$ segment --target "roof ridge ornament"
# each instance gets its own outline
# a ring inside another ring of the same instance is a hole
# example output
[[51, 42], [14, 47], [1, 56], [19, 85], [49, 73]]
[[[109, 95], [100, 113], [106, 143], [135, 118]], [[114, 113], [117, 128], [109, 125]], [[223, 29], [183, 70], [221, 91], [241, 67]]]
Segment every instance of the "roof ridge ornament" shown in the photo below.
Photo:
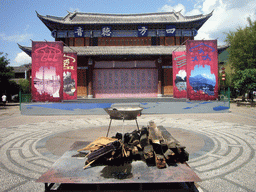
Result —
[[173, 12], [173, 13], [177, 20], [179, 19], [179, 16], [176, 14], [180, 12], [176, 12], [174, 9]]
[[75, 17], [77, 13], [75, 10], [73, 13], [71, 11], [69, 18], [71, 20], [73, 20], [74, 16]]

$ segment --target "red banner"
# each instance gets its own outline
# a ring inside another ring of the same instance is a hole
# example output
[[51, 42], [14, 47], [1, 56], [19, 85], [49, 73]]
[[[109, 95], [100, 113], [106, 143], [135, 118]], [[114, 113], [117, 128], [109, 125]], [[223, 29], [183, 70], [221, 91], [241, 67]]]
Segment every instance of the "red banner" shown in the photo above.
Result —
[[77, 99], [77, 54], [75, 53], [64, 53], [63, 60], [63, 99], [66, 100], [73, 100]]
[[63, 94], [63, 46], [62, 42], [32, 42], [32, 88], [31, 86], [32, 92], [32, 101], [48, 101], [57, 102], [62, 100]]
[[187, 66], [186, 57], [186, 53], [185, 51], [183, 52], [174, 52], [172, 53], [173, 71], [173, 94], [174, 98], [186, 98], [187, 96], [187, 81], [186, 83], [187, 75]]
[[189, 40], [186, 45], [187, 65], [187, 92], [189, 100], [215, 100], [218, 96], [218, 59], [217, 44], [217, 40], [199, 40], [195, 41], [193, 40]]

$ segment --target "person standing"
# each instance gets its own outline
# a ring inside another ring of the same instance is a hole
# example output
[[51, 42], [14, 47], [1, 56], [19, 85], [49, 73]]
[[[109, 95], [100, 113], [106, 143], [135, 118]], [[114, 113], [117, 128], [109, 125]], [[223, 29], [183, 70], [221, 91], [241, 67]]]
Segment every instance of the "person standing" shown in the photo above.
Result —
[[6, 97], [7, 99], [6, 95], [3, 95], [2, 97], [2, 101], [5, 106], [6, 104]]

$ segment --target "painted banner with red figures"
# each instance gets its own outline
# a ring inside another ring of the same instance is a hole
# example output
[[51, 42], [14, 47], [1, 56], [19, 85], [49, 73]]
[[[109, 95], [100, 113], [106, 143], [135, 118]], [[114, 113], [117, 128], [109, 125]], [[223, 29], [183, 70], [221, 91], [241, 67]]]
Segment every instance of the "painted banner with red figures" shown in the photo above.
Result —
[[32, 86], [31, 84], [32, 100], [35, 101], [43, 101], [58, 102], [62, 100], [63, 96], [63, 42], [37, 42], [33, 41], [32, 44]]
[[184, 51], [182, 52], [174, 52], [172, 53], [173, 71], [173, 94], [174, 98], [187, 98], [187, 80], [186, 82], [187, 76], [187, 67], [186, 56], [186, 52]]
[[189, 40], [186, 45], [187, 65], [187, 89], [188, 99], [193, 100], [215, 100], [218, 96], [218, 59], [217, 40]]
[[77, 98], [77, 54], [75, 53], [64, 53], [63, 58], [63, 99], [66, 100], [76, 100]]

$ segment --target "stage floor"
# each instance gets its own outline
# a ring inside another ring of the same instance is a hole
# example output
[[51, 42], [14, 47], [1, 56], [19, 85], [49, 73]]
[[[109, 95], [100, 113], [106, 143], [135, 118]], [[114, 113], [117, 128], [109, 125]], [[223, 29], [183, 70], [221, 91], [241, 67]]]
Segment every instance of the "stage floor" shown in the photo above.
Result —
[[198, 113], [225, 113], [229, 112], [229, 101], [186, 101], [186, 99], [176, 99], [169, 97], [171, 98], [138, 98], [116, 99], [85, 99], [70, 101], [65, 101], [58, 103], [47, 103], [49, 102], [41, 103], [38, 102], [34, 103], [21, 103], [21, 114], [24, 115], [104, 115], [108, 114], [104, 111], [104, 108], [108, 108], [117, 105], [135, 105], [143, 108], [142, 114], [175, 114]]

